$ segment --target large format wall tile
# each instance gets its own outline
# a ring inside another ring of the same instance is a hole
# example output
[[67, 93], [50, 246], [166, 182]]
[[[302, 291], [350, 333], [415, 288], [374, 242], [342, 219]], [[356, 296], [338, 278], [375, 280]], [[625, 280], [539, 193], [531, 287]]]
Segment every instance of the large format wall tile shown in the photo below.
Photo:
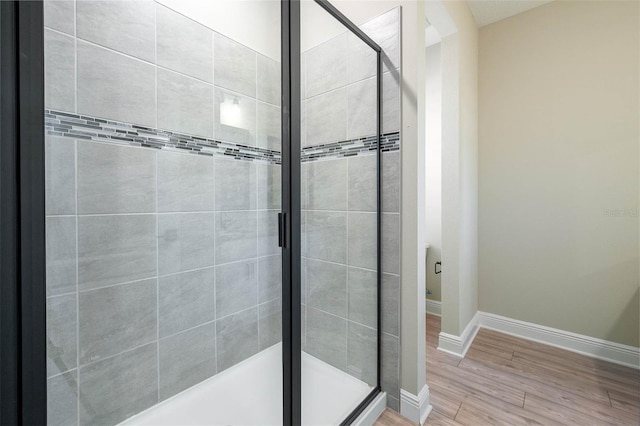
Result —
[[348, 51], [348, 56], [349, 60], [347, 65], [348, 83], [354, 83], [375, 76], [377, 71], [377, 52], [369, 46], [353, 33], [349, 32], [347, 37]]
[[384, 213], [382, 220], [382, 262], [383, 272], [399, 274], [400, 268], [400, 215], [398, 214]]
[[382, 390], [386, 392], [393, 398], [398, 399], [400, 395], [399, 374], [400, 343], [397, 337], [382, 333], [381, 338], [381, 378], [380, 383]]
[[331, 159], [327, 160], [310, 162], [307, 166], [306, 188], [307, 208], [311, 210], [339, 210], [343, 211], [347, 209], [347, 159]]
[[[392, 69], [397, 69], [400, 65], [400, 18], [398, 9], [394, 9], [362, 25], [361, 29], [379, 45], [383, 51], [383, 72]], [[368, 46], [353, 34], [349, 34], [348, 47], [349, 47], [348, 80], [350, 84], [376, 75], [376, 52]]]
[[256, 52], [233, 40], [215, 32], [214, 37], [214, 81], [215, 85], [256, 98]]
[[246, 210], [256, 209], [256, 164], [246, 161], [240, 161], [231, 159], [215, 158], [215, 207], [217, 211]]
[[217, 362], [218, 372], [222, 371], [236, 364], [253, 355], [259, 351], [258, 328], [258, 308], [254, 307], [216, 321], [216, 340]]
[[[356, 211], [366, 211], [375, 212], [377, 208], [376, 203], [376, 175], [377, 171], [376, 167], [377, 155], [359, 155], [349, 159], [349, 210]], [[382, 186], [381, 190], [382, 200], [382, 211], [388, 213], [398, 213], [400, 210], [400, 153], [397, 151], [382, 153]]]
[[281, 299], [277, 299], [259, 306], [259, 327], [260, 349], [261, 350], [265, 349], [281, 341], [282, 331], [282, 318]]
[[347, 348], [347, 372], [372, 386], [377, 385], [377, 354], [378, 334], [375, 329], [367, 327], [351, 322], [348, 323]]
[[282, 258], [280, 254], [272, 256], [264, 257], [258, 259], [258, 273], [259, 303], [267, 302], [281, 297], [282, 287]]
[[379, 45], [383, 52], [383, 62], [386, 68], [393, 69], [400, 67], [400, 8], [397, 7], [368, 22], [361, 26], [361, 29]]
[[105, 118], [154, 127], [156, 123], [155, 84], [155, 66], [82, 41], [77, 40], [77, 100], [78, 104], [77, 111], [82, 114]]
[[156, 206], [156, 153], [150, 150], [99, 143], [84, 141], [78, 144], [78, 214], [123, 213], [140, 213], [155, 212]]
[[158, 402], [157, 355], [157, 344], [153, 343], [89, 365], [80, 369], [80, 425], [116, 424]]
[[[306, 77], [307, 73], [306, 69], [307, 57], [307, 52], [301, 52], [300, 64], [300, 74], [301, 72], [300, 79], [301, 81], [300, 88], [302, 104], [304, 105], [304, 101], [307, 97], [306, 90], [306, 81], [307, 81]], [[302, 117], [304, 118], [304, 113], [302, 113]], [[304, 136], [304, 131], [303, 134]]]
[[258, 197], [257, 198], [257, 208], [261, 210], [265, 209], [274, 210], [280, 210], [281, 204], [281, 166], [278, 164], [271, 164], [260, 163], [256, 164]]
[[162, 275], [199, 268], [207, 267], [214, 265], [214, 213], [182, 213], [180, 214], [160, 214], [158, 218], [158, 246], [159, 274]]
[[348, 159], [348, 198], [349, 204], [348, 209], [352, 211], [373, 212], [377, 212], [377, 155], [359, 155]]
[[383, 212], [391, 212], [398, 213], [400, 210], [400, 182], [401, 178], [400, 173], [400, 154], [399, 150], [394, 152], [384, 152], [382, 155], [382, 206]]
[[43, 3], [44, 26], [66, 33], [70, 35], [74, 35], [75, 29], [75, 0], [45, 0]]
[[215, 271], [213, 267], [199, 270], [180, 273], [159, 278], [159, 336], [163, 337], [215, 320]]
[[213, 137], [213, 86], [190, 77], [159, 68], [157, 72], [157, 104], [158, 111], [157, 124], [158, 128], [209, 138]]
[[346, 370], [347, 344], [347, 320], [337, 317], [307, 306], [306, 311], [306, 352], [313, 356], [342, 370]]
[[215, 323], [209, 323], [159, 341], [159, 374], [160, 400], [166, 399], [208, 378], [216, 373], [215, 332]]
[[241, 311], [257, 304], [258, 299], [257, 264], [256, 260], [245, 261], [227, 264], [216, 267], [216, 291], [215, 295], [216, 307], [216, 317], [221, 318]]
[[345, 32], [309, 50], [306, 54], [306, 94], [308, 98], [315, 96], [346, 85], [347, 81], [347, 33]]
[[214, 160], [210, 158], [172, 152], [161, 150], [158, 154], [158, 181], [157, 185], [158, 193], [158, 212], [166, 212], [212, 211], [214, 207]]
[[399, 337], [400, 329], [400, 284], [398, 275], [388, 274], [384, 273], [382, 277], [382, 285], [381, 294], [382, 302], [381, 311], [382, 331], [391, 335]]
[[77, 264], [76, 253], [76, 221], [75, 217], [48, 217], [46, 220], [46, 279], [47, 295], [51, 296], [69, 293], [76, 291], [76, 268]]
[[347, 313], [347, 266], [310, 259], [306, 259], [306, 305], [345, 318]]
[[255, 146], [256, 140], [256, 101], [254, 98], [242, 95], [216, 86], [214, 90], [214, 135], [216, 139], [228, 142], [232, 142], [249, 146]]
[[155, 2], [142, 0], [124, 2], [102, 1], [76, 1], [76, 21], [77, 37], [150, 62], [155, 62]]
[[377, 287], [377, 275], [376, 271], [362, 269], [350, 267], [348, 269], [348, 319], [357, 323], [371, 327], [377, 327], [378, 314], [377, 313], [378, 294]]
[[157, 52], [157, 65], [165, 67], [211, 83], [213, 82], [213, 34], [210, 29], [164, 6], [157, 4], [156, 26]]
[[274, 105], [280, 105], [281, 101], [281, 68], [280, 63], [266, 56], [257, 53], [257, 99]]
[[133, 283], [107, 287], [79, 294], [79, 332], [80, 364], [87, 364], [154, 341], [157, 337], [157, 287], [156, 278]]
[[390, 72], [383, 74], [382, 89], [382, 133], [386, 134], [400, 131], [401, 120], [400, 111], [401, 98], [400, 81], [400, 73], [398, 69], [395, 69]]
[[341, 213], [310, 211], [306, 213], [306, 238], [307, 242], [306, 255], [311, 258], [345, 264], [347, 251], [347, 213]]
[[347, 123], [347, 92], [346, 88], [342, 88], [313, 97], [306, 101], [306, 143], [302, 146], [309, 146], [345, 140], [347, 135], [346, 129]]
[[156, 255], [156, 215], [117, 215], [115, 216], [79, 216], [78, 221], [78, 273], [80, 290], [87, 290], [113, 284], [132, 281], [155, 276], [157, 266]]
[[347, 139], [354, 139], [366, 136], [376, 135], [377, 129], [377, 82], [375, 77], [349, 85], [347, 89], [348, 94], [347, 129]]
[[76, 186], [75, 141], [71, 139], [63, 138], [47, 135], [45, 138], [45, 156], [46, 162], [45, 171], [46, 175], [45, 179], [46, 197], [46, 214], [51, 215], [75, 214], [76, 210]]
[[257, 215], [258, 219], [258, 256], [263, 256], [277, 254], [281, 251], [281, 249], [278, 244], [278, 211], [258, 211]]
[[374, 213], [359, 213], [349, 212], [348, 239], [348, 262], [350, 266], [355, 266], [375, 270], [377, 266], [377, 215]]
[[75, 62], [75, 43], [74, 38], [45, 29], [44, 41], [45, 65], [45, 107], [70, 112], [75, 112], [75, 75], [76, 71]]
[[257, 254], [256, 240], [257, 236], [257, 212], [253, 211], [246, 212], [224, 212], [216, 213], [216, 239], [215, 243], [216, 257], [216, 264], [222, 264], [247, 259], [255, 258]]
[[77, 378], [77, 370], [76, 370], [47, 379], [47, 425], [52, 426], [65, 426], [77, 424], [78, 399]]
[[77, 368], [77, 334], [76, 330], [77, 324], [76, 294], [48, 298], [46, 303], [47, 317], [47, 375], [50, 376], [71, 370]]
[[256, 138], [258, 147], [280, 152], [282, 150], [281, 145], [281, 111], [279, 107], [261, 102], [257, 102], [257, 114], [256, 118], [257, 122]]

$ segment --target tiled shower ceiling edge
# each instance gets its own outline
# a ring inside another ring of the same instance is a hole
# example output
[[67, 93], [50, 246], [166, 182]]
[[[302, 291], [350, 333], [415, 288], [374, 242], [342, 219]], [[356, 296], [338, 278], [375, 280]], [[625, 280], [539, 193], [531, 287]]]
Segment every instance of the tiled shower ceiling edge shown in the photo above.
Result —
[[[206, 156], [224, 156], [247, 161], [261, 161], [276, 164], [281, 164], [281, 152], [277, 151], [234, 143], [163, 130], [112, 120], [46, 109], [45, 114], [45, 130], [47, 135], [115, 144], [120, 144], [145, 148], [172, 150]], [[301, 158], [304, 163], [324, 158], [357, 156], [358, 155], [374, 154], [377, 148], [377, 139], [374, 135], [354, 139], [311, 146], [302, 149]], [[381, 151], [399, 151], [399, 132], [393, 132], [381, 136]]]

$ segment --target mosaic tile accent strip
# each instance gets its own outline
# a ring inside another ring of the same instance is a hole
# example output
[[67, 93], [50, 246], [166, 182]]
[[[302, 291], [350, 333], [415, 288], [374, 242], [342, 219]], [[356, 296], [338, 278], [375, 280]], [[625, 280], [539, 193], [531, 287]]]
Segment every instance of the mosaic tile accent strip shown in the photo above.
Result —
[[[308, 162], [328, 157], [347, 157], [359, 155], [375, 154], [377, 147], [377, 140], [376, 136], [369, 136], [351, 140], [317, 145], [308, 147], [302, 149], [301, 158], [301, 162]], [[393, 132], [381, 136], [381, 149], [383, 152], [396, 151], [400, 149], [400, 136], [399, 132]]]
[[45, 132], [49, 135], [142, 147], [157, 149], [173, 150], [208, 156], [225, 156], [247, 161], [261, 161], [276, 164], [281, 164], [281, 152], [190, 135], [140, 126], [133, 124], [87, 116], [51, 110], [45, 110]]
[[[45, 131], [48, 135], [157, 149], [165, 149], [209, 156], [225, 156], [247, 161], [260, 161], [281, 165], [281, 152], [260, 148], [147, 127], [116, 121], [46, 109], [45, 114]], [[304, 148], [301, 153], [301, 162], [307, 162], [330, 157], [347, 157], [361, 155], [374, 154], [377, 146], [377, 139], [374, 135], [350, 140], [317, 145]], [[400, 132], [381, 135], [382, 152], [399, 150]]]

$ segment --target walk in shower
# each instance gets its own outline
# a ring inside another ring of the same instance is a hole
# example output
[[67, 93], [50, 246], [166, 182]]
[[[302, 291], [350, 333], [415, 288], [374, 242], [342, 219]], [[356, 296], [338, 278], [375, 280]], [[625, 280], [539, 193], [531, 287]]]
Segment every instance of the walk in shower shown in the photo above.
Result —
[[295, 422], [320, 425], [350, 423], [384, 390], [390, 406], [397, 409], [399, 341], [399, 9], [393, 9], [356, 27], [328, 2], [317, 1], [45, 0], [44, 5], [44, 113], [46, 268], [46, 412], [48, 425], [129, 425], [236, 424], [273, 425]]

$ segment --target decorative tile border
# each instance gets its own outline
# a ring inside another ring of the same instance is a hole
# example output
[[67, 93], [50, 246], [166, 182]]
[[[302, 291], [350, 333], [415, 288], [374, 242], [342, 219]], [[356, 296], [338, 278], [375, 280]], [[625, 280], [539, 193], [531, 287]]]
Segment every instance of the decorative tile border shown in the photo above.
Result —
[[[377, 147], [377, 139], [375, 135], [351, 140], [323, 144], [306, 147], [302, 149], [301, 158], [301, 162], [308, 162], [328, 157], [346, 157], [370, 154], [375, 154]], [[396, 151], [400, 149], [400, 137], [399, 132], [393, 132], [381, 136], [381, 148], [383, 152]]]
[[48, 135], [143, 147], [158, 149], [178, 150], [183, 152], [211, 156], [215, 155], [232, 157], [239, 160], [254, 161], [262, 161], [277, 164], [281, 163], [281, 152], [179, 133], [146, 127], [128, 123], [51, 110], [45, 110], [45, 130]]
[[[239, 160], [268, 162], [274, 164], [281, 164], [281, 153], [277, 151], [162, 130], [117, 121], [45, 109], [45, 131], [47, 135], [150, 148], [180, 151], [199, 155], [232, 157]], [[376, 153], [377, 139], [374, 135], [351, 140], [322, 144], [303, 148], [301, 154], [301, 162], [307, 162], [330, 157], [346, 157]], [[382, 152], [399, 150], [399, 132], [381, 135]]]

